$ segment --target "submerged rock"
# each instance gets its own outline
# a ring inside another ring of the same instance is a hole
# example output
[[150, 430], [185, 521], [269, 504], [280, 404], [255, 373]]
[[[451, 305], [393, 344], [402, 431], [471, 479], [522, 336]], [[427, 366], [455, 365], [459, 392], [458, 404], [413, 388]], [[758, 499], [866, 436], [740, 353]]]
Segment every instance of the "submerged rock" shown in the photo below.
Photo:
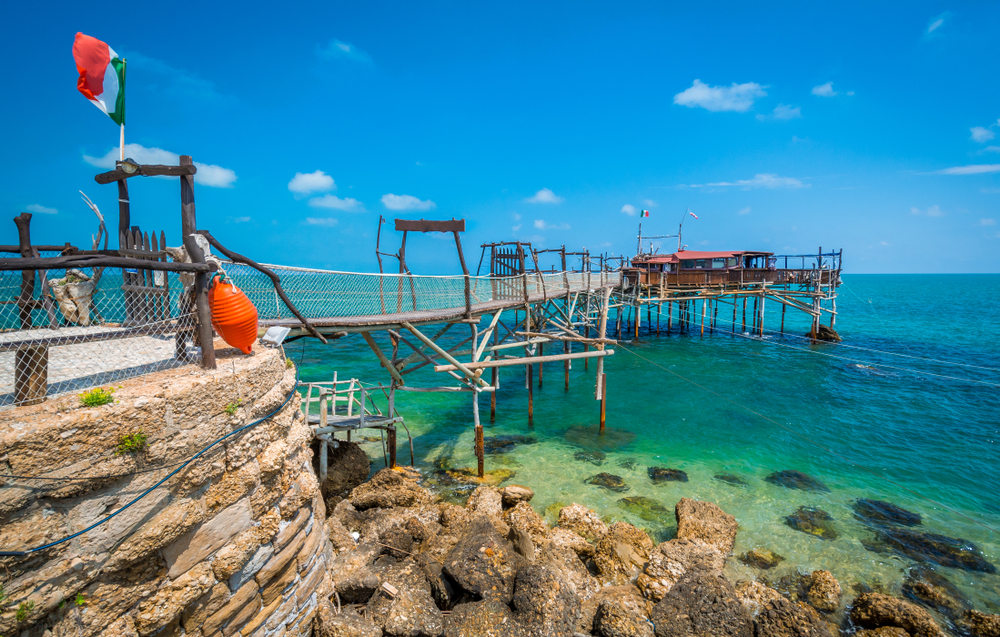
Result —
[[907, 526], [915, 526], [922, 524], [922, 518], [920, 514], [909, 511], [891, 503], [879, 500], [865, 499], [857, 499], [852, 505], [858, 519], [864, 522], [877, 525], [888, 524]]
[[632, 470], [638, 467], [638, 461], [634, 458], [628, 458], [617, 461], [616, 465], [621, 468], [624, 468], [628, 470]]
[[654, 483], [670, 481], [688, 482], [688, 477], [686, 472], [677, 469], [658, 467], [650, 467], [647, 472]]
[[833, 525], [833, 518], [826, 512], [819, 508], [802, 506], [793, 514], [785, 518], [785, 523], [792, 528], [826, 540], [836, 539], [838, 534]]
[[574, 459], [583, 462], [587, 462], [596, 466], [601, 466], [606, 458], [606, 455], [603, 451], [597, 450], [591, 451], [581, 451], [574, 453]]
[[754, 633], [752, 620], [746, 608], [736, 595], [733, 587], [720, 572], [708, 571], [694, 571], [685, 575], [652, 610], [650, 617], [655, 626], [655, 637], [687, 637], [704, 636], [751, 637]]
[[621, 477], [608, 473], [600, 473], [585, 480], [585, 483], [601, 487], [618, 492], [623, 492], [629, 490], [628, 486]]
[[865, 593], [855, 599], [850, 612], [850, 618], [855, 624], [864, 628], [874, 629], [882, 627], [895, 627], [902, 628], [912, 637], [943, 637], [943, 633], [938, 625], [931, 617], [928, 612], [909, 602], [887, 595], [875, 593]]
[[484, 438], [484, 452], [489, 455], [508, 453], [518, 446], [537, 443], [537, 439], [532, 436], [518, 435], [514, 434], [512, 435], [502, 435]]
[[713, 479], [721, 481], [734, 486], [743, 487], [749, 486], [749, 483], [744, 479], [732, 474], [726, 473], [722, 473], [713, 475]]
[[817, 479], [802, 472], [791, 470], [786, 470], [777, 472], [771, 474], [765, 478], [766, 481], [777, 486], [808, 491], [829, 492], [830, 490], [824, 483]]
[[903, 594], [909, 598], [954, 619], [960, 617], [967, 611], [971, 609], [971, 604], [957, 588], [941, 574], [927, 567], [915, 567], [908, 572], [902, 587]]
[[504, 482], [511, 479], [516, 475], [515, 471], [504, 468], [499, 468], [484, 472], [484, 478], [479, 478], [477, 470], [468, 467], [464, 468], [447, 470], [443, 474], [455, 484], [482, 485], [498, 486]]
[[877, 534], [873, 543], [863, 543], [866, 549], [876, 552], [893, 552], [920, 561], [931, 561], [943, 566], [987, 573], [996, 573], [996, 567], [986, 559], [975, 544], [967, 540], [929, 533], [923, 533], [903, 528], [884, 527]]
[[1000, 637], [1000, 615], [993, 614], [989, 614], [974, 610], [969, 610], [959, 623], [963, 628], [967, 630], [976, 637]]
[[628, 512], [648, 522], [659, 523], [669, 519], [671, 515], [671, 511], [656, 501], [652, 499], [642, 496], [633, 496], [619, 499], [618, 504]]
[[777, 554], [767, 549], [754, 549], [739, 556], [738, 559], [743, 563], [754, 568], [765, 570], [773, 568], [786, 559], [782, 556]]
[[618, 451], [622, 448], [632, 443], [637, 434], [621, 429], [608, 428], [603, 432], [596, 426], [575, 426], [567, 429], [564, 435], [566, 441], [572, 445], [607, 451]]
[[701, 540], [715, 547], [724, 555], [728, 556], [734, 547], [738, 526], [735, 517], [725, 512], [715, 504], [682, 497], [675, 507], [675, 513], [678, 524], [677, 537], [681, 539]]

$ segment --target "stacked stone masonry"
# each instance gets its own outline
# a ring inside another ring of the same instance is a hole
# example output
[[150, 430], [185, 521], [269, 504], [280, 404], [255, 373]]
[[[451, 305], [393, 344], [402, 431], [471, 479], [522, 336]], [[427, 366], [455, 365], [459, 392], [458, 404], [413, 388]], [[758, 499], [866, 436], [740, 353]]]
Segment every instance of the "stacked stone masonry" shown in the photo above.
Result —
[[[28, 556], [1, 558], [0, 635], [69, 637], [118, 636], [288, 637], [311, 634], [318, 600], [333, 593], [328, 568], [333, 553], [325, 529], [326, 511], [311, 464], [311, 434], [293, 399], [271, 418], [225, 441], [110, 521], [66, 543]], [[125, 505], [209, 443], [277, 409], [295, 387], [295, 372], [279, 350], [262, 349], [247, 357], [217, 341], [218, 369], [210, 372], [191, 366], [148, 375], [117, 387], [114, 404], [84, 408], [77, 396], [64, 396], [39, 405], [0, 412], [0, 473], [7, 475], [93, 479], [66, 481], [0, 478], [0, 550], [25, 550], [77, 532]], [[148, 437], [148, 449], [140, 454], [115, 454], [120, 437], [140, 431]]]

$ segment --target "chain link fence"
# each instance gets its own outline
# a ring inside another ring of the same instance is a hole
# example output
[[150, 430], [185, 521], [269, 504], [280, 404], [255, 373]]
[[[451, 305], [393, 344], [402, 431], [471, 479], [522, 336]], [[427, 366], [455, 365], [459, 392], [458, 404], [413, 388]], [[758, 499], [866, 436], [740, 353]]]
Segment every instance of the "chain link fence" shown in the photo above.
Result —
[[63, 270], [36, 271], [29, 295], [25, 294], [23, 271], [0, 271], [0, 409], [39, 402], [45, 398], [107, 386], [150, 373], [200, 361], [200, 350], [191, 344], [195, 320], [194, 310], [185, 291], [185, 275], [171, 272], [104, 267]]

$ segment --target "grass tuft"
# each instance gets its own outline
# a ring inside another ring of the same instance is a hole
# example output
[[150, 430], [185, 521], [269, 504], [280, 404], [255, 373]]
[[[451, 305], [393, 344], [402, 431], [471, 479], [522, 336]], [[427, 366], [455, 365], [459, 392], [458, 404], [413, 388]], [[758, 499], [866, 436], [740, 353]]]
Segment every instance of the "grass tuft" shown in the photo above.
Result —
[[96, 388], [79, 395], [82, 404], [87, 407], [95, 407], [115, 402], [113, 395], [115, 389], [111, 387], [106, 388]]
[[147, 437], [143, 431], [139, 431], [121, 435], [118, 440], [115, 451], [115, 455], [118, 456], [129, 454], [136, 454], [146, 450], [148, 446]]
[[233, 402], [226, 405], [224, 409], [228, 415], [234, 415], [239, 408], [243, 400], [238, 400]]

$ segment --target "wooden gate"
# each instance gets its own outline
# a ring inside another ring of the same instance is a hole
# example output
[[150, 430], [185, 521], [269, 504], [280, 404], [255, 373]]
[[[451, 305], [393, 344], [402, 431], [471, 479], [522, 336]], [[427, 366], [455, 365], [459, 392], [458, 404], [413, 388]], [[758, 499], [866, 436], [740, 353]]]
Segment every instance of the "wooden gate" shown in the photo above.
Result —
[[[171, 319], [171, 314], [168, 273], [164, 271], [157, 271], [138, 268], [124, 268], [123, 273], [123, 283], [122, 288], [125, 304], [125, 326], [143, 325]], [[165, 247], [165, 234], [161, 231], [158, 243], [156, 233], [142, 233], [136, 225], [129, 231], [120, 235], [120, 253], [124, 256], [145, 260], [167, 262], [167, 253], [160, 249]]]

